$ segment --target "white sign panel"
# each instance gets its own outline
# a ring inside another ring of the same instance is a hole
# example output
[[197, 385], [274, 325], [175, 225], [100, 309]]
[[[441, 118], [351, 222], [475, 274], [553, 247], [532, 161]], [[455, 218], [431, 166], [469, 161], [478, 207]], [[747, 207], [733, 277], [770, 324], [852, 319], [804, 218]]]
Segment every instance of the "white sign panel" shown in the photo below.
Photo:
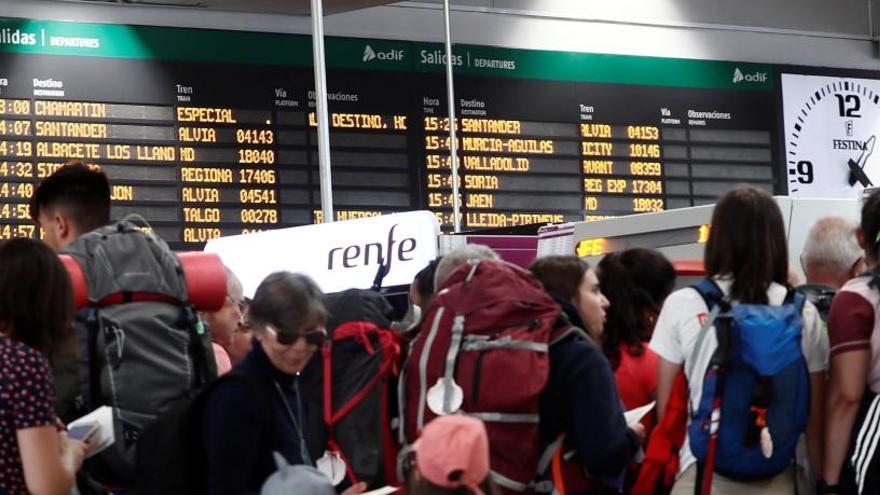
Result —
[[880, 128], [880, 80], [786, 74], [782, 74], [782, 85], [785, 126], [786, 160], [789, 195], [799, 197], [836, 198], [857, 198], [862, 189], [880, 184], [880, 146], [876, 146]]
[[277, 271], [288, 271], [309, 274], [325, 292], [334, 292], [352, 288], [370, 288], [381, 264], [388, 265], [390, 270], [383, 282], [383, 286], [409, 285], [416, 274], [437, 256], [437, 238], [440, 228], [435, 215], [427, 210], [368, 218], [299, 227], [214, 239], [208, 242], [204, 251], [217, 253], [228, 267], [240, 278], [246, 295], [252, 296], [261, 281], [268, 275]]

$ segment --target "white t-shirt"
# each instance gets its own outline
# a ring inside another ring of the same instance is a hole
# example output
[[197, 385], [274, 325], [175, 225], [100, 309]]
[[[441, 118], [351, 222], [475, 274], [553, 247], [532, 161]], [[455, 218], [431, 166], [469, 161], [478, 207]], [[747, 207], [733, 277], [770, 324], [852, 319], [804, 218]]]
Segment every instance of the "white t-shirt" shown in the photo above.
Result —
[[[709, 312], [705, 302], [694, 288], [685, 288], [675, 292], [666, 299], [656, 324], [650, 346], [661, 358], [672, 363], [683, 365], [686, 373], [691, 364], [685, 362], [690, 360], [703, 324]], [[827, 370], [829, 349], [828, 338], [823, 329], [821, 319], [815, 307], [807, 301], [802, 314], [804, 323], [802, 338], [802, 348], [810, 374]], [[690, 410], [696, 410], [702, 394], [703, 379], [711, 356], [717, 347], [716, 332], [710, 329], [704, 338], [703, 349], [693, 367], [693, 376], [687, 376], [689, 390]], [[768, 290], [768, 299], [771, 305], [781, 305], [787, 294], [787, 288], [774, 282]], [[680, 461], [680, 474], [697, 461], [689, 449], [689, 440], [687, 436], [679, 455]], [[732, 284], [731, 280], [716, 278], [716, 283], [725, 294], [729, 293]]]

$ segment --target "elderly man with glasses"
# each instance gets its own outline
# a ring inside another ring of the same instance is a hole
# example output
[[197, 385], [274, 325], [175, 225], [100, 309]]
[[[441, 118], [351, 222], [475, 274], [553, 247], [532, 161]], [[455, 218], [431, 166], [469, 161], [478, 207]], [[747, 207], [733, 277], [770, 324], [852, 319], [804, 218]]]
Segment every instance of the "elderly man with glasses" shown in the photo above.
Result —
[[213, 349], [218, 371], [218, 375], [222, 375], [231, 370], [233, 364], [230, 357], [235, 347], [235, 340], [238, 336], [238, 330], [242, 323], [243, 316], [246, 306], [242, 286], [237, 276], [230, 270], [226, 268], [227, 279], [226, 298], [223, 306], [217, 311], [210, 313], [200, 312], [200, 316], [210, 331], [213, 343]]

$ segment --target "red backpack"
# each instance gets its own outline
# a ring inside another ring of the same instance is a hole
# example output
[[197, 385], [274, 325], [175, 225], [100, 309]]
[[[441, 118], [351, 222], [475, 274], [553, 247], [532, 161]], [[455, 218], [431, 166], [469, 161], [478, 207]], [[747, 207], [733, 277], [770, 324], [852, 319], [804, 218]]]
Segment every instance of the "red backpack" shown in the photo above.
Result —
[[416, 440], [423, 426], [440, 414], [462, 413], [483, 420], [488, 430], [493, 480], [502, 488], [517, 492], [532, 492], [540, 461], [539, 398], [549, 378], [549, 348], [555, 325], [560, 317], [560, 308], [529, 273], [519, 267], [499, 261], [474, 261], [462, 266], [450, 276], [427, 310], [420, 333], [413, 342], [401, 382], [400, 399], [403, 444], [410, 445]]

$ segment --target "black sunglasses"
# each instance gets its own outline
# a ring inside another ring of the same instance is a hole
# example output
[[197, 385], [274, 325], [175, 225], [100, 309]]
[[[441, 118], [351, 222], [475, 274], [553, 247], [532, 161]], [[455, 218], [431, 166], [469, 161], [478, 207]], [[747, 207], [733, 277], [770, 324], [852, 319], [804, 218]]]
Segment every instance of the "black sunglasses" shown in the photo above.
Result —
[[307, 344], [310, 345], [319, 347], [323, 345], [327, 336], [325, 328], [320, 328], [301, 333], [294, 333], [280, 332], [270, 325], [265, 325], [266, 329], [275, 337], [279, 344], [286, 346], [294, 345], [300, 338], [304, 338]]

